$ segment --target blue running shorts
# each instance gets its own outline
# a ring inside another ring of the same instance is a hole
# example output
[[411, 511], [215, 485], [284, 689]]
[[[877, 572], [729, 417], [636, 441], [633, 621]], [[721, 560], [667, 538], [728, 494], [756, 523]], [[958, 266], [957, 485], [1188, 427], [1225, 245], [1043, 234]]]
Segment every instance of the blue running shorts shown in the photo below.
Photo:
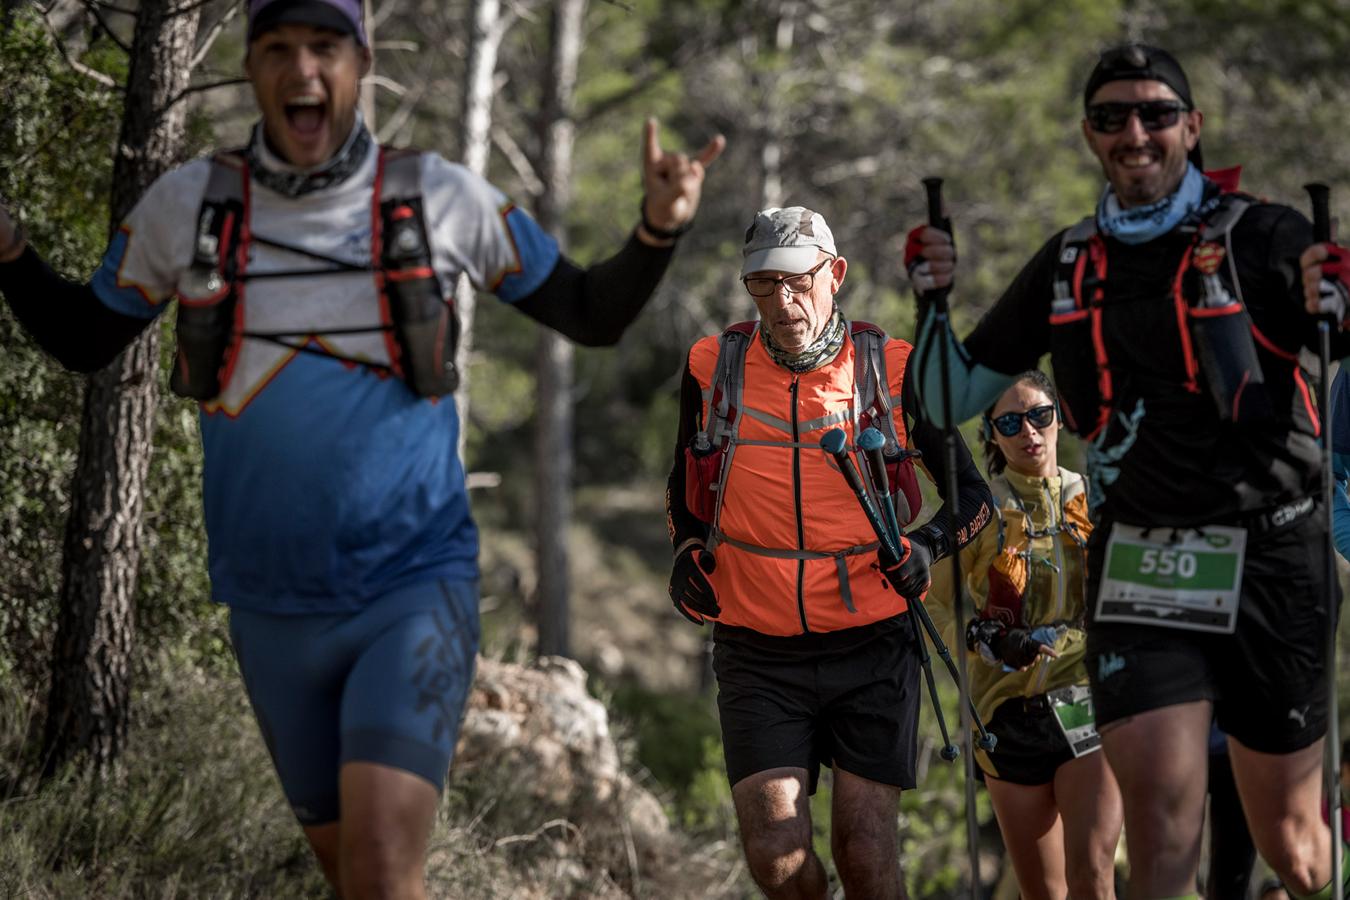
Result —
[[454, 750], [461, 718], [473, 677], [480, 634], [477, 583], [436, 580], [394, 590], [356, 613], [331, 615], [278, 615], [232, 608], [229, 633], [254, 712], [291, 808], [303, 826], [319, 825], [339, 819], [339, 769], [349, 761], [373, 762], [405, 770], [426, 779], [440, 790]]

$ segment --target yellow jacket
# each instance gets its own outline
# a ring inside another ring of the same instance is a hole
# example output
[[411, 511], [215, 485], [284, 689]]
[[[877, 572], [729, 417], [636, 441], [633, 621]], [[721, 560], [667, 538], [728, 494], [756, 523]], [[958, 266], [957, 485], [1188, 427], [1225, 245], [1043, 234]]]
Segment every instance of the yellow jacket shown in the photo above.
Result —
[[[1058, 476], [1045, 479], [1024, 476], [1009, 470], [989, 480], [996, 511], [995, 521], [961, 552], [961, 566], [969, 597], [979, 614], [1008, 618], [1009, 598], [1021, 594], [1020, 620], [1008, 623], [1017, 627], [1060, 626], [1054, 645], [1058, 658], [1039, 657], [1023, 671], [1006, 672], [1001, 665], [992, 665], [975, 653], [968, 654], [972, 698], [982, 719], [987, 723], [1001, 703], [1012, 698], [1028, 698], [1071, 685], [1087, 685], [1088, 677], [1084, 663], [1085, 555], [1083, 547], [1091, 530], [1082, 476], [1060, 468]], [[964, 623], [958, 628], [953, 620], [950, 561], [944, 560], [935, 565], [926, 607], [955, 653], [957, 642], [964, 643]], [[966, 609], [967, 621], [974, 611]]]

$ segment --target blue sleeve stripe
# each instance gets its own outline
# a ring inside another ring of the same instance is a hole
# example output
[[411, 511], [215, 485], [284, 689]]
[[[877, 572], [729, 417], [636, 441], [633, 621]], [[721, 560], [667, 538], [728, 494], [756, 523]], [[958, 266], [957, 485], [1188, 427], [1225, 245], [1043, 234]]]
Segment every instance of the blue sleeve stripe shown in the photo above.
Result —
[[516, 261], [516, 268], [503, 271], [494, 279], [489, 279], [489, 289], [503, 301], [513, 303], [530, 295], [542, 285], [557, 264], [560, 254], [556, 240], [548, 234], [524, 211], [511, 205], [504, 208], [502, 212], [508, 234], [514, 246]]
[[916, 391], [930, 419], [940, 428], [947, 425], [943, 412], [943, 396], [940, 340], [946, 340], [948, 347], [952, 393], [951, 408], [957, 423], [971, 419], [993, 404], [1005, 389], [1014, 384], [1015, 376], [1001, 374], [973, 361], [947, 325], [940, 336], [934, 324], [935, 315], [930, 309], [916, 332], [915, 351], [918, 355]]
[[113, 311], [124, 315], [147, 319], [154, 319], [165, 307], [164, 302], [156, 302], [142, 286], [130, 281], [125, 281], [119, 276], [129, 248], [129, 233], [125, 226], [116, 232], [109, 245], [101, 263], [91, 280], [91, 288], [103, 304]]

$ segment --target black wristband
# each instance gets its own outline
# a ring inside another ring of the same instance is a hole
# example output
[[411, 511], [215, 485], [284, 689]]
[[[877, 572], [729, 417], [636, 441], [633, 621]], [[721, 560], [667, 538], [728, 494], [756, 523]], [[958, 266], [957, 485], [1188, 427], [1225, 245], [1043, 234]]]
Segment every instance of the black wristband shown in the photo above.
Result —
[[652, 224], [648, 218], [645, 209], [646, 196], [644, 195], [640, 201], [639, 209], [642, 227], [652, 236], [662, 240], [676, 240], [691, 229], [693, 222], [692, 218], [673, 230], [662, 229]]

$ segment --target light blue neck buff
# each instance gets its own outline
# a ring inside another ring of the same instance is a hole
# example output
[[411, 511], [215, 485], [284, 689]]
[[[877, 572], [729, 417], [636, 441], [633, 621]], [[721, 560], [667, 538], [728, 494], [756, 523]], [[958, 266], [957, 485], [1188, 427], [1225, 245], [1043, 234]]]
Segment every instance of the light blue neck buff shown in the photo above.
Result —
[[1187, 170], [1177, 190], [1154, 203], [1126, 209], [1121, 207], [1118, 198], [1110, 184], [1106, 186], [1099, 202], [1096, 215], [1099, 229], [1105, 235], [1131, 245], [1148, 242], [1169, 232], [1189, 215], [1200, 208], [1203, 200], [1205, 180], [1201, 172], [1192, 164], [1188, 163]]

